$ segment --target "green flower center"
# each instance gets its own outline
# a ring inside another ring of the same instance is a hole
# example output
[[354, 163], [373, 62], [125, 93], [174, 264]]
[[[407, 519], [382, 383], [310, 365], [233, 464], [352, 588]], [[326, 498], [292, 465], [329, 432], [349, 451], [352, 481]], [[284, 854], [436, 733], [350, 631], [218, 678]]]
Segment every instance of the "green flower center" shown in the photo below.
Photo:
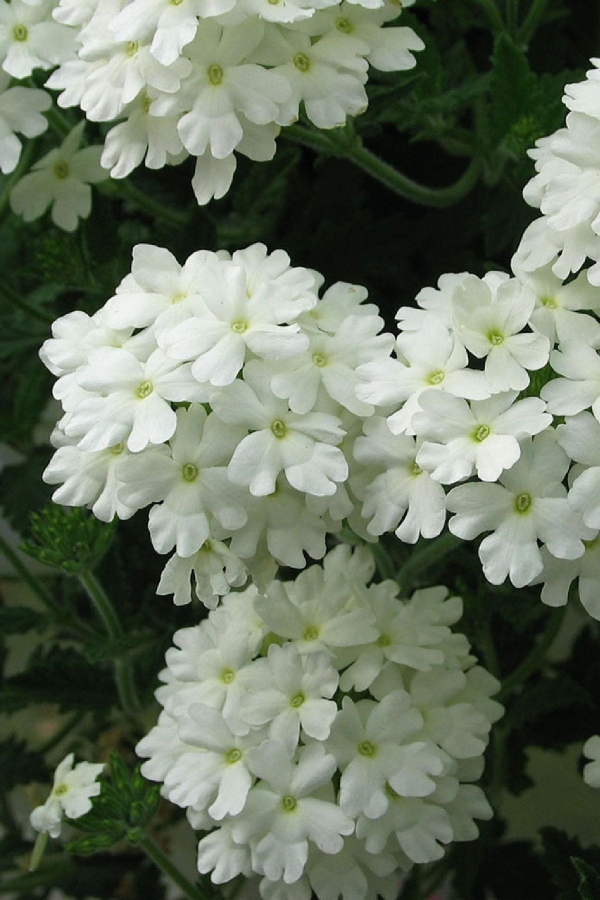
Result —
[[242, 759], [242, 751], [237, 748], [230, 748], [225, 755], [225, 759], [227, 764], [234, 764], [238, 762]]
[[320, 633], [320, 629], [316, 626], [310, 624], [305, 630], [303, 636], [304, 640], [309, 641], [314, 641], [318, 639]]
[[293, 708], [297, 708], [301, 707], [304, 703], [306, 699], [304, 693], [298, 691], [290, 700], [290, 706]]
[[411, 475], [415, 476], [419, 476], [423, 471], [416, 461], [415, 461], [411, 464], [410, 469], [410, 471]]
[[172, 304], [177, 304], [181, 302], [186, 299], [187, 295], [183, 292], [177, 292], [172, 296], [171, 301]]
[[541, 304], [545, 307], [549, 309], [558, 309], [558, 304], [556, 300], [553, 296], [541, 296], [540, 299]]
[[171, 5], [176, 6], [180, 5], [183, 1], [184, 0], [169, 0], [170, 4]]
[[125, 55], [130, 58], [136, 55], [139, 49], [139, 43], [136, 41], [128, 41], [125, 46]]
[[284, 422], [279, 419], [275, 419], [271, 424], [271, 430], [274, 436], [278, 439], [284, 438], [287, 432], [287, 428]]
[[21, 24], [15, 24], [13, 28], [13, 37], [15, 41], [19, 42], [23, 42], [27, 40], [28, 36], [28, 29], [25, 25]]
[[319, 367], [323, 367], [326, 365], [327, 361], [326, 357], [321, 352], [315, 352], [312, 357], [312, 360], [315, 366]]
[[522, 492], [516, 496], [515, 501], [515, 509], [519, 514], [523, 514], [527, 512], [530, 508], [532, 504], [532, 498], [530, 494], [526, 492]]
[[193, 482], [197, 479], [199, 472], [198, 466], [192, 463], [186, 463], [182, 468], [182, 475], [184, 480], [188, 482]]
[[385, 634], [381, 634], [375, 642], [376, 646], [383, 648], [391, 645], [391, 641], [389, 635]]
[[477, 427], [473, 434], [473, 439], [477, 442], [481, 442], [485, 440], [491, 432], [491, 428], [487, 425], [483, 424]]
[[367, 740], [360, 742], [357, 746], [358, 753], [364, 757], [371, 758], [375, 756], [377, 752], [377, 747], [371, 742]]
[[427, 380], [429, 384], [434, 385], [438, 385], [442, 383], [445, 378], [445, 373], [441, 369], [437, 371], [430, 374]]
[[504, 342], [505, 338], [503, 334], [497, 331], [491, 331], [488, 335], [488, 339], [492, 346], [499, 346]]
[[152, 104], [152, 100], [146, 93], [142, 99], [141, 104], [143, 112], [147, 114], [149, 113], [150, 107]]
[[350, 34], [354, 30], [352, 25], [350, 21], [345, 18], [341, 17], [336, 20], [335, 26], [337, 30], [344, 34]]
[[240, 334], [245, 333], [248, 329], [248, 323], [242, 319], [238, 319], [231, 323], [231, 328], [235, 333]]
[[235, 672], [230, 668], [226, 668], [222, 670], [220, 677], [222, 681], [226, 684], [231, 684], [234, 680], [235, 676]]
[[67, 784], [62, 783], [55, 787], [52, 793], [55, 797], [64, 795], [68, 792], [69, 788]]
[[111, 453], [116, 456], [120, 455], [124, 452], [125, 446], [124, 442], [120, 442], [109, 448]]
[[285, 812], [293, 812], [297, 807], [297, 802], [296, 798], [290, 795], [285, 795], [282, 799], [281, 803], [282, 807]]
[[296, 68], [300, 71], [304, 73], [308, 72], [311, 66], [311, 62], [309, 57], [304, 53], [298, 53], [293, 57], [293, 62]]
[[63, 160], [58, 160], [53, 167], [53, 172], [55, 176], [58, 180], [65, 180], [70, 174], [70, 168], [67, 162]]
[[152, 393], [154, 389], [153, 384], [150, 380], [146, 380], [140, 384], [136, 392], [139, 399], [143, 399], [148, 397]]
[[209, 66], [207, 71], [209, 80], [214, 86], [219, 86], [222, 82], [224, 73], [222, 67], [217, 64], [213, 64]]

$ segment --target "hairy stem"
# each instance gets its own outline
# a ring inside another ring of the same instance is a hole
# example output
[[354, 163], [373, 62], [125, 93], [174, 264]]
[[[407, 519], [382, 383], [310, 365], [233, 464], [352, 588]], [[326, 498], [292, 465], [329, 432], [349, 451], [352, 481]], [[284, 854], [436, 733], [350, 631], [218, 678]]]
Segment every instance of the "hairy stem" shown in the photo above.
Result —
[[546, 629], [541, 638], [531, 651], [504, 681], [496, 699], [503, 702], [542, 665], [546, 658], [548, 651], [558, 634], [566, 613], [566, 606], [555, 609], [551, 614]]
[[533, 0], [528, 13], [520, 29], [518, 36], [519, 43], [528, 44], [534, 34], [547, 7], [548, 0]]
[[198, 886], [193, 885], [169, 859], [152, 840], [151, 838], [146, 835], [139, 841], [139, 845], [150, 858], [162, 871], [167, 876], [179, 887], [185, 896], [191, 900], [206, 900], [205, 896]]
[[177, 228], [182, 228], [188, 225], [189, 219], [188, 215], [179, 213], [164, 205], [133, 185], [128, 179], [122, 179], [119, 184], [120, 194], [128, 199], [136, 206], [153, 217]]

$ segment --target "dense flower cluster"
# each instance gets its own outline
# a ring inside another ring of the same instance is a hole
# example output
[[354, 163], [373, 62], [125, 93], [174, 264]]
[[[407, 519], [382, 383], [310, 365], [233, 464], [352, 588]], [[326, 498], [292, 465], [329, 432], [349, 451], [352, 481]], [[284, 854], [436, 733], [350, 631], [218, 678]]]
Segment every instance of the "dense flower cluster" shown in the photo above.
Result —
[[[418, 308], [400, 308], [396, 357], [359, 366], [358, 398], [389, 409], [387, 418], [370, 418], [355, 446], [357, 460], [381, 468], [352, 482], [373, 536], [393, 529], [404, 542], [438, 535], [449, 510], [449, 531], [469, 541], [487, 533], [478, 549], [487, 580], [498, 585], [508, 577], [516, 587], [543, 582], [542, 599], [553, 607], [566, 603], [571, 583], [578, 578], [580, 600], [591, 615], [600, 619], [600, 340], [600, 292], [596, 264], [569, 278], [593, 253], [600, 199], [596, 189], [597, 164], [592, 161], [593, 134], [600, 120], [599, 70], [593, 70], [584, 84], [567, 86], [567, 105], [576, 110], [567, 116], [567, 128], [540, 142], [534, 152], [539, 172], [524, 192], [530, 200], [538, 196], [544, 216], [527, 230], [513, 262], [513, 275], [491, 271], [481, 279], [467, 273], [445, 274], [436, 289], [426, 288], [417, 297]], [[553, 416], [564, 418], [555, 427]]]
[[55, 839], [60, 835], [63, 818], [76, 819], [88, 812], [92, 807], [91, 798], [99, 795], [102, 788], [98, 779], [104, 768], [104, 764], [95, 764], [84, 761], [74, 765], [74, 753], [69, 753], [56, 768], [51, 792], [44, 804], [35, 808], [31, 813], [30, 820], [32, 827], [40, 833], [47, 833]]
[[378, 895], [391, 899], [397, 895], [399, 873], [413, 865], [440, 859], [450, 841], [473, 840], [478, 833], [474, 819], [488, 819], [492, 812], [481, 789], [472, 783], [480, 777], [490, 726], [502, 715], [502, 707], [490, 697], [500, 686], [486, 670], [474, 664], [466, 638], [449, 627], [460, 618], [463, 603], [441, 586], [419, 590], [407, 601], [399, 599], [394, 581], [367, 586], [374, 570], [369, 550], [339, 545], [326, 556], [322, 567], [312, 566], [290, 582], [272, 581], [261, 594], [255, 586], [231, 594], [200, 625], [176, 632], [156, 696], [163, 707], [158, 723], [137, 746], [144, 776], [161, 783], [163, 796], [185, 809], [192, 826], [206, 833], [198, 845], [198, 869], [219, 885], [239, 875], [258, 878], [261, 897], [308, 900], [312, 889], [320, 900], [361, 900]]
[[246, 580], [248, 568], [258, 580], [272, 579], [276, 563], [303, 568], [306, 554], [319, 559], [325, 552], [325, 533], [337, 530], [356, 505], [345, 490], [353, 461], [351, 448], [373, 406], [355, 397], [356, 366], [388, 355], [393, 337], [378, 334], [383, 324], [374, 307], [364, 304], [366, 290], [339, 282], [318, 297], [321, 279], [314, 271], [290, 266], [288, 254], [257, 244], [233, 254], [198, 251], [182, 267], [168, 251], [147, 244], [135, 247], [132, 270], [105, 306], [92, 316], [77, 311], [58, 319], [40, 357], [58, 378], [53, 392], [66, 411], [54, 434], [58, 449], [44, 475], [46, 482], [60, 485], [53, 499], [67, 505], [89, 505], [100, 520], [125, 519], [150, 503], [149, 526], [154, 548], [160, 553], [175, 551], [162, 576], [159, 593], [174, 593], [176, 604], [191, 601], [191, 575], [206, 605]]

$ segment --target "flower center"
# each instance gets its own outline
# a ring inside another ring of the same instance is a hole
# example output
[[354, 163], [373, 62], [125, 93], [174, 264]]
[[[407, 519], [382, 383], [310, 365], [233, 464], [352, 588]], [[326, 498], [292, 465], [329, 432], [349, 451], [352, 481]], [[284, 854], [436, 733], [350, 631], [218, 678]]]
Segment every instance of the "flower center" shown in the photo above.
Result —
[[492, 346], [498, 346], [502, 344], [505, 339], [504, 335], [497, 331], [491, 331], [488, 335], [488, 339]]
[[68, 792], [69, 788], [67, 784], [62, 783], [54, 788], [53, 792], [52, 792], [54, 796], [62, 796]]
[[125, 446], [124, 442], [120, 442], [109, 448], [111, 454], [116, 456], [120, 455], [124, 452]]
[[284, 438], [287, 432], [287, 428], [284, 422], [279, 419], [275, 419], [271, 424], [271, 430], [274, 436], [278, 439]]
[[410, 469], [410, 471], [411, 475], [415, 476], [419, 476], [423, 471], [416, 461], [415, 461], [411, 464]]
[[193, 482], [197, 479], [199, 472], [198, 466], [192, 463], [186, 463], [182, 468], [182, 475], [184, 480], [188, 482]]
[[226, 668], [222, 670], [220, 677], [222, 681], [226, 684], [231, 684], [235, 677], [235, 673], [231, 668]]
[[153, 391], [153, 385], [151, 381], [147, 380], [140, 384], [136, 392], [139, 399], [143, 399], [149, 396]]
[[313, 641], [318, 639], [320, 633], [320, 629], [316, 626], [310, 624], [305, 630], [303, 636], [304, 640], [309, 641]]
[[242, 751], [237, 748], [230, 748], [225, 755], [225, 760], [227, 764], [234, 764], [238, 762], [242, 759]]
[[489, 435], [491, 431], [490, 426], [483, 424], [477, 427], [473, 434], [473, 439], [477, 442], [481, 442], [485, 440]]
[[549, 309], [558, 309], [558, 304], [556, 300], [553, 296], [541, 296], [540, 299], [541, 304], [545, 307]]
[[304, 73], [308, 72], [311, 66], [311, 62], [309, 57], [304, 53], [298, 53], [293, 57], [293, 62], [296, 68], [300, 71]]
[[152, 100], [146, 93], [142, 99], [141, 103], [143, 112], [147, 114], [149, 113], [150, 108], [152, 104]]
[[58, 160], [53, 167], [53, 172], [55, 176], [58, 180], [65, 180], [69, 176], [70, 172], [70, 168], [67, 162], [63, 160]]
[[214, 86], [220, 85], [223, 79], [224, 73], [222, 67], [217, 64], [213, 64], [209, 66], [207, 71], [209, 80]]
[[327, 361], [325, 355], [319, 352], [315, 352], [312, 357], [312, 360], [315, 366], [320, 367], [324, 367]]
[[445, 375], [444, 371], [439, 370], [430, 374], [427, 380], [429, 384], [434, 385], [439, 385], [444, 381]]
[[527, 512], [530, 508], [532, 504], [532, 498], [530, 494], [526, 492], [522, 492], [516, 496], [515, 501], [515, 509], [517, 513], [523, 514]]
[[241, 319], [237, 319], [231, 323], [231, 328], [235, 333], [240, 334], [245, 333], [248, 329], [248, 324], [245, 320]]
[[282, 799], [281, 803], [282, 807], [285, 812], [293, 812], [297, 807], [297, 802], [296, 798], [290, 795], [285, 795]]
[[376, 646], [383, 648], [391, 645], [391, 641], [389, 635], [385, 634], [381, 634], [375, 642]]
[[171, 5], [176, 6], [180, 5], [183, 1], [184, 0], [169, 0], [170, 4]]
[[177, 292], [172, 296], [171, 301], [172, 304], [177, 304], [181, 302], [186, 299], [187, 295], [183, 292]]
[[21, 24], [15, 24], [13, 27], [13, 37], [15, 41], [19, 42], [23, 42], [27, 40], [28, 36], [28, 29], [25, 25]]
[[136, 41], [128, 41], [125, 46], [125, 55], [130, 58], [136, 55], [139, 49], [139, 43]]
[[335, 25], [338, 31], [344, 34], [349, 34], [353, 32], [353, 27], [350, 21], [345, 18], [341, 17], [336, 20]]
[[304, 693], [298, 691], [290, 700], [290, 706], [293, 708], [298, 708], [302, 706], [306, 699]]
[[367, 740], [360, 742], [357, 746], [358, 753], [364, 757], [371, 758], [375, 756], [377, 752], [377, 747], [371, 742]]

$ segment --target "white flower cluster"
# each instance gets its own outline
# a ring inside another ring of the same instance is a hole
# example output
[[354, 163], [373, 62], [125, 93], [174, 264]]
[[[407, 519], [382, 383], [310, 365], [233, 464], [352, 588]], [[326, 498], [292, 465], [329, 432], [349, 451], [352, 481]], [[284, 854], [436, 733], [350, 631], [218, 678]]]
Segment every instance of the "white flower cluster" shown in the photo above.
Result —
[[583, 777], [585, 782], [590, 786], [596, 788], [600, 787], [600, 735], [594, 735], [587, 740], [583, 747], [583, 753], [590, 761], [583, 767]]
[[[578, 109], [567, 116], [567, 128], [539, 142], [537, 175], [525, 191], [528, 198], [539, 195], [544, 216], [528, 228], [512, 263], [513, 275], [490, 271], [483, 279], [467, 273], [443, 275], [437, 289], [427, 288], [417, 296], [418, 308], [400, 308], [396, 358], [363, 365], [356, 371], [364, 383], [357, 388], [358, 398], [387, 408], [387, 418], [370, 418], [355, 445], [355, 456], [367, 469], [351, 483], [373, 536], [393, 529], [401, 540], [412, 542], [439, 534], [450, 510], [449, 530], [467, 541], [487, 533], [478, 549], [486, 578], [497, 585], [508, 577], [516, 587], [543, 582], [542, 600], [555, 607], [566, 603], [571, 583], [578, 578], [580, 600], [591, 615], [600, 619], [600, 301], [598, 263], [571, 277], [585, 262], [598, 238], [591, 234], [600, 221], [600, 195], [596, 186], [600, 157], [592, 164], [593, 135], [600, 126], [600, 72], [594, 70], [585, 84], [567, 86], [567, 105]], [[555, 427], [553, 417], [563, 417]]]
[[97, 779], [104, 768], [104, 764], [95, 764], [84, 761], [74, 765], [74, 753], [69, 753], [55, 769], [52, 791], [44, 804], [35, 808], [31, 813], [30, 822], [33, 828], [41, 833], [47, 833], [55, 839], [60, 835], [63, 817], [75, 819], [90, 811], [92, 805], [91, 798], [100, 794], [101, 786]]
[[149, 528], [154, 548], [160, 553], [175, 551], [163, 574], [158, 593], [174, 593], [177, 604], [191, 600], [191, 575], [201, 600], [210, 606], [233, 585], [244, 584], [249, 571], [261, 581], [272, 579], [277, 563], [303, 569], [306, 553], [315, 559], [324, 556], [326, 532], [337, 530], [356, 506], [345, 488], [353, 462], [351, 448], [373, 406], [355, 397], [356, 366], [387, 356], [394, 339], [379, 333], [383, 323], [373, 306], [364, 304], [365, 289], [337, 282], [319, 299], [320, 275], [291, 265], [286, 253], [257, 244], [233, 254], [198, 251], [181, 266], [166, 249], [140, 244], [134, 250], [132, 270], [103, 308], [91, 317], [78, 310], [57, 320], [39, 355], [58, 379], [53, 392], [65, 410], [53, 437], [58, 448], [43, 477], [48, 483], [60, 485], [53, 498], [64, 505], [89, 505], [100, 520], [126, 519], [150, 503]]
[[322, 567], [312, 566], [290, 582], [274, 581], [260, 594], [255, 586], [231, 594], [199, 625], [176, 632], [156, 696], [163, 707], [158, 723], [136, 747], [145, 777], [162, 783], [162, 795], [185, 809], [192, 827], [207, 832], [198, 845], [198, 869], [219, 885], [241, 875], [256, 880], [263, 900], [308, 900], [313, 890], [320, 900], [361, 900], [378, 895], [391, 900], [397, 895], [399, 874], [414, 864], [440, 859], [450, 841], [472, 840], [479, 834], [474, 819], [488, 819], [493, 813], [481, 789], [472, 783], [480, 777], [490, 728], [504, 710], [491, 697], [500, 686], [486, 670], [476, 665], [465, 636], [449, 629], [462, 614], [462, 601], [440, 586], [418, 590], [408, 602], [397, 598], [398, 586], [390, 581], [368, 586], [374, 568], [369, 550], [339, 545], [326, 556]]
[[143, 161], [151, 170], [179, 162], [191, 155], [197, 159], [192, 185], [199, 204], [224, 195], [230, 186], [238, 152], [254, 160], [270, 160], [275, 152], [275, 140], [281, 127], [297, 120], [301, 104], [311, 122], [321, 128], [335, 128], [367, 107], [366, 83], [369, 65], [384, 71], [409, 69], [416, 63], [412, 52], [422, 49], [423, 41], [409, 27], [382, 27], [398, 16], [401, 6], [394, 0], [156, 0], [60, 0], [53, 11], [57, 27], [68, 27], [77, 50], [50, 77], [46, 85], [61, 92], [57, 102], [64, 107], [79, 106], [91, 122], [117, 122], [107, 135], [102, 162], [114, 178], [124, 178]]

